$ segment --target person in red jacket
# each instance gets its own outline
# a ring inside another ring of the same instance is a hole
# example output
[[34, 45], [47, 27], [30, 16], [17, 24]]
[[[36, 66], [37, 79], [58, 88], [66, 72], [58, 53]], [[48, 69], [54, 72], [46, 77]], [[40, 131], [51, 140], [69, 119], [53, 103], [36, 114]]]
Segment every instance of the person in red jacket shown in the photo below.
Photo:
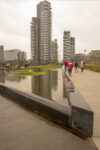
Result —
[[73, 75], [72, 74], [72, 72], [73, 64], [71, 60], [69, 60], [67, 64], [69, 76]]

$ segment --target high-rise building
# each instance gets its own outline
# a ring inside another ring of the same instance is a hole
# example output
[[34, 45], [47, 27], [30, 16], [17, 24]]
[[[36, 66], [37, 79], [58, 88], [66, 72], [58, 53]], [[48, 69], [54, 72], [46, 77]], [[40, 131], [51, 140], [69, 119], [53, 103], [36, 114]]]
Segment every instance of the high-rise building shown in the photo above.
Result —
[[5, 50], [4, 55], [4, 60], [7, 61], [18, 61], [18, 53], [22, 50], [17, 49], [13, 49], [11, 50]]
[[53, 42], [52, 40], [52, 61], [53, 63], [57, 63], [58, 59], [58, 49], [57, 51], [58, 47], [57, 40], [56, 38]]
[[23, 61], [23, 58], [25, 61], [26, 57], [26, 52], [22, 51], [18, 49], [13, 49], [11, 50], [5, 50], [4, 53], [4, 59], [5, 63], [7, 61]]
[[0, 46], [0, 64], [3, 64], [4, 60], [4, 47], [2, 46]]
[[75, 39], [76, 38], [72, 37], [70, 39], [70, 49], [71, 59], [74, 60], [75, 54]]
[[72, 59], [73, 61], [75, 54], [75, 38], [74, 37], [70, 37], [70, 31], [64, 31], [63, 38], [63, 60], [65, 61], [69, 61], [67, 60]]
[[52, 52], [51, 45], [51, 36], [52, 36], [51, 32], [51, 28], [52, 20], [51, 22], [52, 17], [51, 17], [52, 15], [51, 10], [51, 6], [50, 2], [49, 2], [45, 0], [46, 1], [40, 2], [37, 6], [37, 18], [33, 18], [31, 24], [31, 58], [33, 59], [37, 59], [38, 61], [38, 63], [51, 63], [52, 61], [52, 55], [51, 50]]
[[31, 28], [31, 58], [33, 63], [38, 63], [39, 59], [38, 52], [38, 19], [36, 17], [32, 17]]
[[22, 51], [18, 53], [18, 61], [21, 62], [25, 62], [27, 58], [26, 52]]

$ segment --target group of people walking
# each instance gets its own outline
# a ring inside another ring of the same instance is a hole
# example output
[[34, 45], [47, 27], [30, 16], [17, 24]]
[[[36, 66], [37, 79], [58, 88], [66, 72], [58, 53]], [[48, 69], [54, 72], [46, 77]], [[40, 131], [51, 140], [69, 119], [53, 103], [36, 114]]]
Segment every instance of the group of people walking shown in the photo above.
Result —
[[[69, 70], [68, 71], [69, 76], [72, 76], [72, 70], [74, 66], [75, 70], [75, 73], [78, 73], [78, 62], [77, 61], [73, 64], [71, 60], [69, 60], [69, 61], [64, 63], [65, 67], [65, 71]], [[83, 61], [82, 60], [80, 66], [81, 64], [81, 72], [83, 72], [85, 67], [85, 62]]]

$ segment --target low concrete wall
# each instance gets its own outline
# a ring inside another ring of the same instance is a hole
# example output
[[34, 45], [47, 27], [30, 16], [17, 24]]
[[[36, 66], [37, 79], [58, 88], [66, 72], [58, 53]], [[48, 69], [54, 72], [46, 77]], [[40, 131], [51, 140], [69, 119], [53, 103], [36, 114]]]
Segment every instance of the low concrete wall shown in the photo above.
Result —
[[62, 125], [66, 126], [66, 127], [70, 125], [71, 127], [71, 109], [70, 107], [66, 107], [62, 105], [61, 105], [55, 101], [49, 100], [45, 98], [38, 96], [34, 94], [30, 94], [26, 92], [21, 91], [17, 89], [9, 87], [10, 86], [5, 86], [4, 84], [0, 84], [0, 93], [5, 96], [13, 100], [18, 102], [19, 103], [23, 104], [35, 111], [39, 113], [41, 115], [47, 118], [47, 119], [54, 120], [52, 121], [57, 122], [61, 124]]
[[85, 134], [89, 136], [92, 136], [93, 134], [93, 122], [94, 116], [93, 112], [89, 106], [86, 102], [84, 98], [82, 97], [78, 91], [78, 90], [75, 89], [73, 93], [70, 93], [70, 101], [72, 109], [72, 126], [77, 129], [78, 129], [84, 133]]
[[72, 121], [72, 127], [78, 130], [84, 134], [84, 135], [88, 136], [92, 136], [93, 134], [93, 124], [94, 114], [90, 107], [86, 102], [85, 100], [79, 92], [74, 86], [74, 85], [71, 80], [67, 75], [65, 71], [64, 73], [64, 79], [65, 77], [64, 81], [66, 82], [66, 92], [68, 92], [68, 100], [70, 107], [71, 105], [71, 109], [72, 113], [71, 111]]

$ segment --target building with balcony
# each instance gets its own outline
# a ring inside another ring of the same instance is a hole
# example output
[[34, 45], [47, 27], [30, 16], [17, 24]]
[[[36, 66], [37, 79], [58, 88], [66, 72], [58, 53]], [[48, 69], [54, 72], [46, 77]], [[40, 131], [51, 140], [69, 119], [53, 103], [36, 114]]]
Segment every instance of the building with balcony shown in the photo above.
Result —
[[26, 60], [26, 52], [22, 51], [18, 49], [13, 49], [11, 50], [5, 50], [4, 53], [4, 60], [5, 62], [16, 61], [16, 62]]
[[26, 52], [22, 51], [18, 53], [18, 61], [21, 62], [26, 62], [27, 58]]
[[52, 61], [52, 51], [51, 44], [52, 32], [51, 34], [52, 28], [51, 29], [52, 23], [52, 16], [51, 7], [51, 3], [45, 0], [45, 1], [40, 2], [37, 6], [37, 18], [32, 18], [31, 27], [31, 57], [33, 60], [37, 60], [37, 63], [43, 64], [47, 63], [51, 63]]
[[38, 63], [39, 62], [39, 58], [38, 47], [39, 43], [38, 45], [38, 19], [36, 17], [32, 17], [31, 28], [31, 57], [32, 63]]
[[63, 36], [63, 59], [64, 61], [68, 61], [69, 59], [73, 60], [75, 55], [75, 38], [74, 37], [70, 37], [70, 31], [64, 31]]
[[53, 63], [57, 63], [58, 61], [58, 47], [57, 40], [56, 38], [53, 42], [52, 40], [52, 61]]

